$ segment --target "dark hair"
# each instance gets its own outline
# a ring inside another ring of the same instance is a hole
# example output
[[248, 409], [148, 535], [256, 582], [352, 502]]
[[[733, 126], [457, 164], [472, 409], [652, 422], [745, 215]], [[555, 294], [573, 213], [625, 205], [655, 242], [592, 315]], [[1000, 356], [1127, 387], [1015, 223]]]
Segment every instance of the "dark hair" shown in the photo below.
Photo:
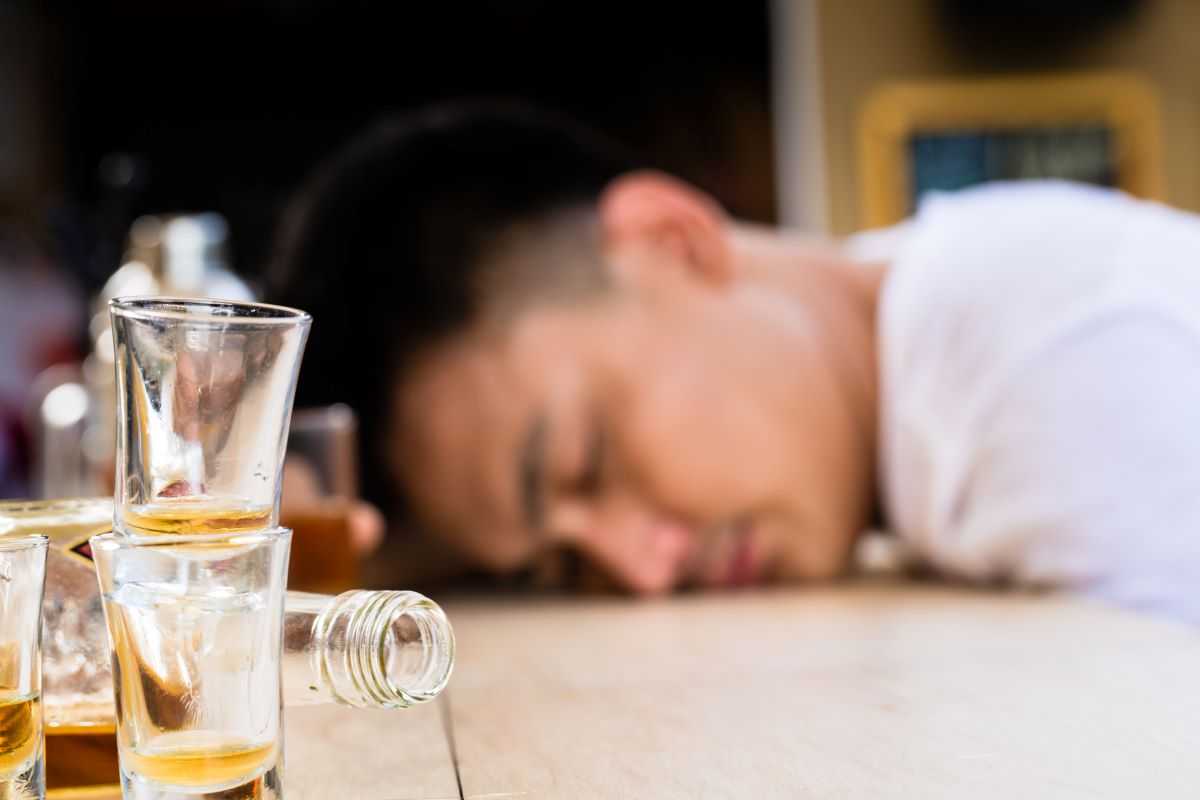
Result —
[[269, 299], [311, 312], [314, 321], [297, 392], [297, 407], [345, 402], [356, 410], [360, 425], [360, 471], [363, 495], [394, 514], [404, 499], [391, 484], [381, 448], [394, 387], [409, 360], [471, 325], [486, 298], [478, 297], [482, 264], [489, 245], [515, 225], [534, 222], [571, 207], [594, 203], [606, 184], [635, 164], [615, 146], [567, 119], [517, 103], [471, 102], [433, 108], [380, 122], [320, 166], [285, 214], [268, 280]]

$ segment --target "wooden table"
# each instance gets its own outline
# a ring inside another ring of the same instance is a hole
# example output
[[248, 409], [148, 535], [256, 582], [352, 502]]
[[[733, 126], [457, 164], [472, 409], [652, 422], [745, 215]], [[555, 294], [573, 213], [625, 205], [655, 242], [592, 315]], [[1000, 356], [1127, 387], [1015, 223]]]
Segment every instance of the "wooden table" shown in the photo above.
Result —
[[869, 586], [700, 596], [650, 602], [614, 600], [471, 600], [446, 603], [458, 635], [459, 663], [449, 691], [437, 704], [404, 712], [370, 713], [330, 707], [288, 710], [286, 774], [289, 800], [587, 800], [591, 798], [847, 798], [1194, 797], [1200, 784], [1200, 631], [1071, 601], [925, 587]]

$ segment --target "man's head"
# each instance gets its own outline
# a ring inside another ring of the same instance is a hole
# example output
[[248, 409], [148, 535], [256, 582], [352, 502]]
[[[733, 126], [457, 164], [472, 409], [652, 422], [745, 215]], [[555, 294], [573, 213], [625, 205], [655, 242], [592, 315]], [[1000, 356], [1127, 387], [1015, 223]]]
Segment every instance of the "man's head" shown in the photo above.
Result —
[[[871, 500], [871, 432], [860, 411], [874, 384], [856, 369], [869, 343], [859, 296], [824, 254], [811, 255], [807, 270], [791, 262], [782, 243], [732, 224], [703, 193], [660, 173], [640, 171], [615, 148], [563, 120], [523, 108], [488, 105], [431, 112], [377, 127], [324, 168], [291, 215], [274, 278], [275, 299], [306, 308], [316, 319], [299, 394], [302, 403], [350, 402], [362, 416], [365, 492], [390, 512], [403, 500], [406, 511], [477, 562], [497, 570], [517, 569], [546, 547], [569, 546], [635, 591], [656, 592], [684, 584], [738, 584], [770, 577], [826, 576], [839, 570]], [[842, 364], [837, 348], [855, 351]]]

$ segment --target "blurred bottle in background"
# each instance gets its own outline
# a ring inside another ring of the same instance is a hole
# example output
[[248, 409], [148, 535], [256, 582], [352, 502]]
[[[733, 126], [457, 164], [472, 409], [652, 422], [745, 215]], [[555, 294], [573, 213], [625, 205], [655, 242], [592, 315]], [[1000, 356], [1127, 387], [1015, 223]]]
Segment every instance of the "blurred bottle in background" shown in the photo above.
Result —
[[[229, 226], [218, 213], [181, 214], [138, 217], [130, 226], [120, 263], [92, 300], [87, 334], [88, 350], [82, 362], [63, 364], [44, 372], [33, 384], [26, 422], [32, 438], [32, 483], [27, 492], [9, 492], [37, 499], [112, 495], [114, 484], [116, 400], [113, 340], [107, 303], [119, 296], [201, 297], [252, 302], [254, 293], [229, 267]], [[290, 585], [309, 591], [336, 593], [360, 585], [360, 556], [376, 547], [385, 524], [377, 511], [358, 501], [356, 419], [350, 407], [341, 405], [297, 411], [288, 444], [289, 457], [284, 483], [283, 523], [294, 530]]]
[[110, 494], [113, 486], [113, 458], [115, 450], [115, 396], [112, 336], [108, 316], [108, 302], [115, 297], [132, 295], [153, 296], [200, 297], [245, 301], [254, 299], [250, 288], [229, 268], [228, 225], [218, 213], [143, 216], [134, 221], [129, 231], [122, 261], [92, 302], [88, 333], [89, 351], [78, 368], [58, 368], [42, 375], [34, 384], [27, 420], [33, 439], [33, 497], [48, 498]]

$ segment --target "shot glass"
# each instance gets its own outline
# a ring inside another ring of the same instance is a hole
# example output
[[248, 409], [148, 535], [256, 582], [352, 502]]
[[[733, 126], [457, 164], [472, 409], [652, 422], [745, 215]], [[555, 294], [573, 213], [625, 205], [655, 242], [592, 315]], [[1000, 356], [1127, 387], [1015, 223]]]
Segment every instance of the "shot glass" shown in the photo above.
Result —
[[221, 537], [211, 535], [168, 537], [107, 533], [90, 540], [102, 593], [112, 661], [122, 790], [125, 800], [266, 800], [282, 797], [281, 654], [284, 593], [291, 531], [280, 528]]
[[44, 737], [41, 697], [40, 643], [41, 629], [41, 612], [48, 538], [40, 535], [0, 537], [0, 800], [37, 800], [45, 797]]
[[110, 302], [115, 358], [117, 397], [117, 427], [114, 529], [118, 532], [157, 534], [227, 533], [277, 527], [282, 469], [297, 376], [312, 317], [302, 311], [260, 304], [162, 298], [119, 298]]

